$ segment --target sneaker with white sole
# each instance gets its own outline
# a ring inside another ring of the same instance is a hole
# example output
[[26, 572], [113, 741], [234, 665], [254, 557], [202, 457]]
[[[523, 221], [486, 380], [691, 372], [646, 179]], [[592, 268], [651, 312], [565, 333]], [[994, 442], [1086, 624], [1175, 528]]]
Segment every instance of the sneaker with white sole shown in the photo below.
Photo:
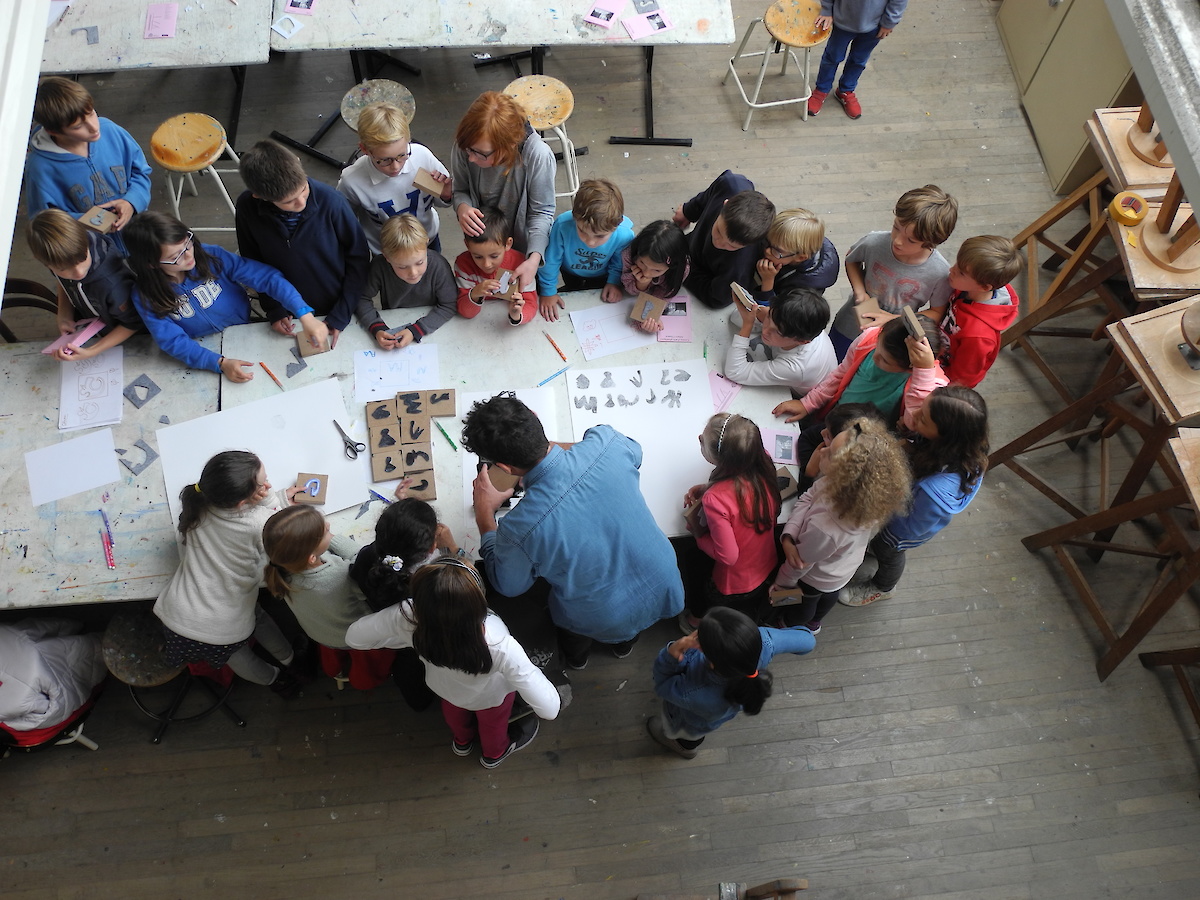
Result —
[[864, 583], [847, 585], [838, 595], [838, 603], [850, 607], [861, 607], [892, 598], [894, 594], [892, 590], [882, 590], [869, 582]]
[[837, 91], [834, 95], [836, 99], [840, 102], [849, 118], [854, 119], [860, 118], [862, 114], [861, 104], [853, 91]]
[[464, 757], [469, 756], [472, 752], [474, 748], [474, 740], [465, 744], [461, 744], [452, 739], [452, 750], [457, 756]]
[[807, 113], [811, 116], [815, 116], [819, 114], [828, 95], [828, 92], [814, 89], [811, 94], [807, 102]]
[[528, 717], [512, 724], [509, 729], [510, 744], [503, 754], [495, 758], [483, 756], [479, 759], [483, 768], [492, 769], [498, 766], [510, 755], [528, 746], [538, 734], [540, 727], [540, 721], [535, 717]]
[[665, 748], [685, 759], [694, 759], [698, 754], [698, 748], [686, 748], [675, 739], [667, 737], [663, 729], [661, 716], [655, 715], [649, 718], [646, 723], [647, 730], [652, 739]]

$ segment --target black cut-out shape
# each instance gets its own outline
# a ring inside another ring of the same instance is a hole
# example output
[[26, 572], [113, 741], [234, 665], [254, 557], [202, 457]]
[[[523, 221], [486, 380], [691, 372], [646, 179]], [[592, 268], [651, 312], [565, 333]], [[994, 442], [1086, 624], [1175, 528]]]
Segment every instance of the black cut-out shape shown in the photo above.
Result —
[[383, 428], [380, 432], [378, 443], [378, 447], [384, 447], [396, 445], [396, 439], [390, 435], [390, 428]]
[[140, 439], [135, 442], [134, 446], [143, 451], [144, 455], [144, 461], [136, 464], [132, 463], [127, 459], [122, 458], [119, 461], [135, 476], [139, 475], [159, 458], [157, 453], [142, 440]]
[[612, 394], [611, 393], [607, 395], [607, 400], [605, 404], [605, 408], [613, 408], [615, 405]]
[[418, 415], [423, 413], [423, 407], [421, 392], [410, 392], [406, 393], [397, 394], [397, 400], [403, 403], [407, 414], [414, 415]]
[[603, 388], [608, 388], [613, 387], [615, 383], [612, 377], [611, 372], [605, 371], [603, 379], [600, 386]]
[[411, 468], [417, 461], [422, 459], [427, 462], [431, 461], [430, 454], [424, 451], [418, 450], [411, 450], [406, 452], [405, 457], [406, 467]]
[[431, 405], [447, 402], [450, 396], [449, 392], [441, 392], [443, 393], [431, 392], [429, 399]]
[[577, 409], [586, 409], [593, 413], [598, 412], [597, 400], [595, 396], [589, 397], [582, 395], [573, 399]]
[[170, 424], [169, 416], [165, 415], [162, 415], [159, 420], [160, 424], [165, 424], [163, 425]]
[[675, 369], [676, 373], [673, 379], [678, 382], [685, 382], [689, 380], [692, 374], [683, 369]]
[[415, 482], [409, 485], [409, 490], [415, 492], [421, 492], [429, 489], [430, 485], [430, 481], [426, 478], [422, 478], [420, 482]]
[[416, 422], [410, 421], [409, 426], [409, 433], [410, 441], [415, 441], [421, 437], [428, 429], [418, 426]]
[[395, 471], [397, 467], [393, 464], [391, 456], [385, 456], [384, 463], [384, 471], [389, 473]]
[[296, 360], [286, 366], [286, 377], [290, 379], [309, 366], [301, 354], [298, 346], [291, 346], [290, 351]]
[[583, 390], [587, 389], [590, 385], [590, 381], [584, 374], [578, 374], [576, 381], [577, 388]]
[[148, 376], [144, 372], [131, 381], [123, 390], [123, 395], [134, 407], [139, 409], [161, 392], [161, 388]]
[[636, 376], [630, 378], [630, 383], [634, 386], [639, 388], [642, 386], [643, 380], [641, 370], [637, 370]]
[[371, 414], [372, 418], [378, 420], [383, 420], [391, 417], [391, 412], [387, 406], [381, 405], [374, 410]]

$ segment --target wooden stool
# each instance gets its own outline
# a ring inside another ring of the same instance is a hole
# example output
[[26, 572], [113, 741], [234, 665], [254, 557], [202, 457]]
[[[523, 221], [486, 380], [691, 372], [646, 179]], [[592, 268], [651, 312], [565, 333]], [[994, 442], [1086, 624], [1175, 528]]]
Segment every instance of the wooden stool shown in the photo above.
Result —
[[[721, 84], [726, 84], [730, 73], [735, 79], [742, 99], [749, 108], [741, 130], [747, 131], [755, 109], [801, 103], [802, 121], [807, 119], [807, 102], [812, 92], [810, 81], [810, 49], [828, 39], [829, 32], [816, 29], [816, 19], [820, 14], [820, 0], [777, 0], [767, 10], [763, 17], [751, 20], [734, 56], [729, 61], [728, 68]], [[799, 63], [792, 48], [804, 48], [803, 91], [801, 95], [786, 99], [760, 102], [759, 98], [768, 63], [769, 55], [783, 53], [783, 60], [780, 73], [781, 77], [786, 74], [789, 57], [800, 69]], [[762, 56], [752, 99], [748, 96], [734, 65], [741, 59]], [[763, 51], [744, 53], [746, 46], [759, 22], [763, 24], [768, 34], [768, 43]]]
[[[237, 169], [217, 169], [214, 164], [227, 153], [235, 164], [239, 163], [238, 156], [228, 144], [223, 126], [216, 119], [201, 113], [187, 113], [172, 117], [160, 125], [151, 137], [151, 154], [156, 163], [166, 171], [169, 203], [174, 216], [182, 221], [179, 206], [185, 182], [192, 196], [198, 195], [193, 176], [197, 172], [212, 175], [232, 217], [235, 213], [234, 204], [221, 179], [221, 174], [237, 173]], [[198, 226], [189, 223], [187, 227], [194, 232], [206, 231], [235, 232], [234, 226]]]
[[540, 132], [551, 131], [546, 140], [557, 139], [560, 144], [568, 190], [556, 193], [554, 197], [573, 197], [579, 188], [580, 180], [574, 145], [567, 136], [565, 125], [574, 108], [573, 94], [564, 82], [542, 74], [518, 77], [505, 87], [503, 93], [515, 100], [525, 111], [532, 128]]
[[347, 91], [340, 104], [340, 115], [344, 122], [353, 130], [357, 131], [357, 120], [362, 108], [372, 103], [385, 102], [398, 107], [402, 112], [407, 122], [411, 123], [415, 115], [416, 107], [415, 99], [412, 94], [403, 84], [387, 79], [369, 79], [361, 82]]
[[[224, 691], [218, 691], [208, 679], [194, 677], [184, 664], [173, 666], [167, 664], [163, 656], [165, 642], [160, 621], [149, 611], [116, 613], [106, 629], [103, 640], [103, 658], [110, 673], [128, 686], [135, 704], [144, 714], [160, 723], [151, 739], [151, 743], [159, 744], [168, 727], [174, 722], [195, 721], [206, 717], [220, 707], [241, 728], [247, 724], [226, 702], [233, 685], [232, 681]], [[145, 705], [139, 690], [164, 685], [182, 675], [182, 679], [167, 709], [162, 712], [153, 711]], [[192, 687], [197, 681], [213, 696], [210, 705], [195, 714], [180, 716], [179, 711]]]

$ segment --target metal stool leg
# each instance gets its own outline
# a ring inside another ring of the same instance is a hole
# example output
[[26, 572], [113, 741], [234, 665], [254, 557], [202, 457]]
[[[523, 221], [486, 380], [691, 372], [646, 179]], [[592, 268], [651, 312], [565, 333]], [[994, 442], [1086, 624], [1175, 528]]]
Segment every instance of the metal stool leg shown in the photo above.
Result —
[[749, 102], [749, 106], [746, 118], [742, 127], [742, 131], [747, 131], [754, 111], [758, 101], [769, 60], [770, 49], [777, 42], [770, 40], [767, 45], [767, 48], [763, 51], [762, 60], [756, 82], [753, 97]]
[[762, 22], [763, 18], [755, 18], [750, 22], [734, 56], [730, 60], [726, 74], [722, 81], [722, 85], [726, 84], [730, 73], [733, 72], [734, 65], [742, 56], [746, 45], [757, 24]]

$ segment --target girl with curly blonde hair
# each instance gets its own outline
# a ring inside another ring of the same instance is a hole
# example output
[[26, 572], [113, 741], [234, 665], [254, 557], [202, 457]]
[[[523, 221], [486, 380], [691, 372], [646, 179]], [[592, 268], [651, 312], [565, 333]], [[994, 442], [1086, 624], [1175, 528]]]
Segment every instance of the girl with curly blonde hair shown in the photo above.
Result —
[[772, 605], [781, 606], [784, 625], [805, 625], [815, 634], [820, 631], [822, 617], [836, 604], [838, 593], [850, 580], [861, 563], [874, 531], [907, 505], [911, 491], [911, 474], [901, 445], [878, 420], [863, 417], [849, 420], [831, 442], [817, 451], [820, 476], [812, 488], [799, 498], [783, 530], [782, 543], [785, 559], [771, 589]]

